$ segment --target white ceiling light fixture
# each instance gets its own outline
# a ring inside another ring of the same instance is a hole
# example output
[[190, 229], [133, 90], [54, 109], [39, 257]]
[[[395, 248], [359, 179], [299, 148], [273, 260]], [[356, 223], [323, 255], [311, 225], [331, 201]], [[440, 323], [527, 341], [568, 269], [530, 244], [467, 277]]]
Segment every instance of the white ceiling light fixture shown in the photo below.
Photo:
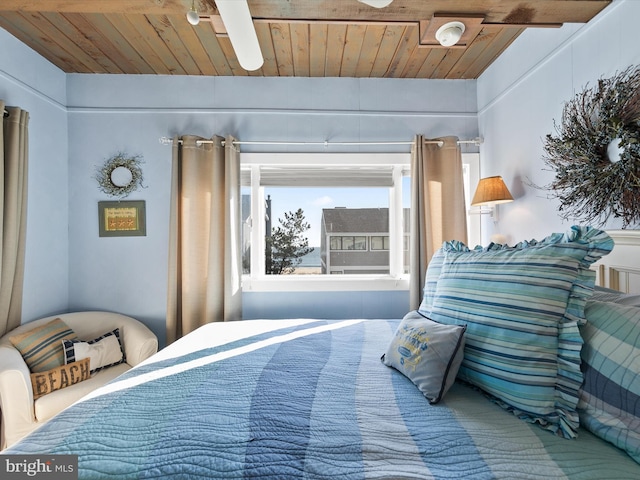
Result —
[[224, 25], [240, 65], [247, 71], [257, 70], [263, 65], [264, 61], [251, 15], [248, 5], [246, 0], [215, 0], [216, 5], [222, 21]]
[[455, 45], [461, 38], [465, 30], [465, 25], [461, 22], [457, 21], [453, 21], [444, 24], [437, 30], [435, 35], [436, 39], [442, 46], [449, 47]]
[[394, 0], [357, 0], [360, 2], [366, 4], [375, 8], [383, 8], [389, 5]]
[[194, 26], [199, 24], [200, 19], [199, 14], [195, 7], [195, 0], [192, 0], [192, 4], [191, 9], [187, 12], [186, 17], [189, 23]]

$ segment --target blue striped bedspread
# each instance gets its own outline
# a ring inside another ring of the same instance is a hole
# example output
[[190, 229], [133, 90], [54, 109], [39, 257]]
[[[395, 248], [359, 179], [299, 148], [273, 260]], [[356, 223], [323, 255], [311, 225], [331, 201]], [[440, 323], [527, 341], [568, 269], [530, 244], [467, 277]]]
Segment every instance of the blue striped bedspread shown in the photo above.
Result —
[[63, 412], [4, 453], [78, 454], [80, 478], [289, 479], [532, 479], [640, 479], [640, 467], [623, 452], [581, 429], [576, 440], [561, 439], [502, 410], [479, 392], [457, 383], [440, 404], [431, 405], [410, 381], [380, 361], [400, 320], [276, 320], [258, 320], [206, 325]]

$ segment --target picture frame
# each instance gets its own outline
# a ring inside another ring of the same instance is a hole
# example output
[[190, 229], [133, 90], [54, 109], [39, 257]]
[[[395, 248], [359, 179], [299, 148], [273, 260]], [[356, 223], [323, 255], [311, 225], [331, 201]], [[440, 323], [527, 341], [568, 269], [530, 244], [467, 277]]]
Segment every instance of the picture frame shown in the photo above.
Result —
[[146, 236], [146, 206], [144, 200], [130, 200], [126, 201], [98, 201], [99, 237], [105, 237], [142, 236]]

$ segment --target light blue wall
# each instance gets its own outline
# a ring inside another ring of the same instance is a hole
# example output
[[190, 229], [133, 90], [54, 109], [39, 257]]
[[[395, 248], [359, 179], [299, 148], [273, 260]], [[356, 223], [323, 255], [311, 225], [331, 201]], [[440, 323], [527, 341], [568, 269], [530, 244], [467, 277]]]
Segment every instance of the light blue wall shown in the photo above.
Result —
[[66, 75], [2, 29], [0, 29], [0, 97], [8, 106], [17, 106], [29, 112], [29, 162], [28, 193], [27, 236], [23, 306], [23, 322], [48, 315], [67, 311], [69, 295], [68, 212], [68, 136], [66, 102]]
[[[510, 244], [523, 239], [541, 238], [554, 231], [564, 231], [574, 222], [564, 221], [557, 214], [558, 201], [547, 198], [547, 192], [531, 187], [548, 185], [555, 176], [543, 162], [543, 141], [546, 135], [555, 133], [553, 120], [560, 121], [564, 103], [570, 100], [588, 84], [592, 87], [599, 78], [609, 77], [631, 65], [640, 65], [640, 31], [637, 27], [637, 21], [640, 17], [640, 2], [633, 0], [617, 0], [587, 25], [567, 25], [559, 29], [528, 29], [507, 50], [478, 80], [479, 131], [485, 140], [481, 148], [482, 176], [502, 175], [515, 198], [515, 202], [500, 206], [500, 220], [497, 225], [487, 219], [483, 225], [484, 243], [493, 232], [505, 234]], [[611, 221], [606, 228], [620, 228], [622, 223]]]

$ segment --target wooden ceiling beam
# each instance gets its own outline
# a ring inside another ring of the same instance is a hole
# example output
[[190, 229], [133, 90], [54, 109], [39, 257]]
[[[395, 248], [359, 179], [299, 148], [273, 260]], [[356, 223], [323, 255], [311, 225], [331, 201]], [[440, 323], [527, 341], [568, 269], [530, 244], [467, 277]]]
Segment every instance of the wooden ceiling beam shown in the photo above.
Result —
[[[486, 23], [533, 24], [584, 23], [610, 4], [612, 0], [537, 0], [533, 3], [520, 0], [438, 0], [396, 0], [386, 8], [376, 9], [354, 0], [247, 0], [253, 17], [287, 20], [354, 20], [367, 21], [384, 20], [401, 22], [432, 18], [435, 13], [445, 11], [452, 14], [467, 14], [472, 13], [484, 15]], [[192, 4], [189, 0], [1, 0], [0, 11], [76, 13], [168, 15], [186, 13]], [[195, 0], [196, 7], [201, 15], [210, 15], [216, 13], [215, 0]]]

